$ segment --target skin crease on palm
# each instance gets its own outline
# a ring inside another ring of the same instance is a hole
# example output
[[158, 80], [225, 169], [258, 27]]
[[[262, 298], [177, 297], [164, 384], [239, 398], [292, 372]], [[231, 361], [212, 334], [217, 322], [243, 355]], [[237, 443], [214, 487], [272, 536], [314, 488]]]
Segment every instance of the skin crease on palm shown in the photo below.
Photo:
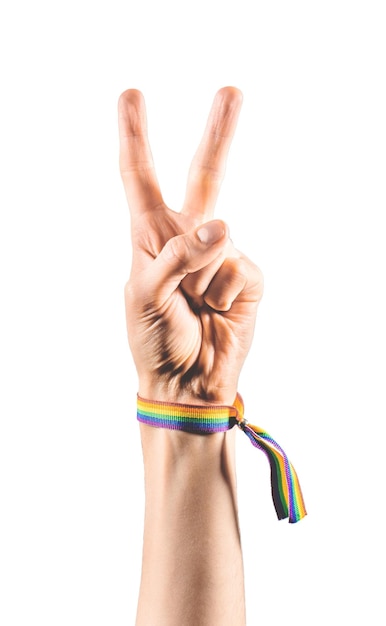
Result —
[[[139, 394], [145, 398], [170, 402], [232, 404], [237, 391], [239, 375], [252, 341], [258, 304], [263, 294], [263, 277], [257, 266], [235, 248], [230, 239], [227, 225], [219, 219], [213, 219], [215, 206], [225, 170], [226, 161], [242, 103], [242, 93], [234, 87], [223, 87], [215, 95], [205, 131], [189, 170], [185, 199], [181, 211], [175, 211], [165, 206], [157, 179], [147, 135], [145, 102], [141, 92], [131, 89], [124, 92], [119, 100], [120, 168], [131, 216], [132, 244], [132, 264], [130, 277], [125, 289], [125, 298], [128, 336], [139, 379]], [[245, 207], [245, 220], [248, 225], [248, 207]]]

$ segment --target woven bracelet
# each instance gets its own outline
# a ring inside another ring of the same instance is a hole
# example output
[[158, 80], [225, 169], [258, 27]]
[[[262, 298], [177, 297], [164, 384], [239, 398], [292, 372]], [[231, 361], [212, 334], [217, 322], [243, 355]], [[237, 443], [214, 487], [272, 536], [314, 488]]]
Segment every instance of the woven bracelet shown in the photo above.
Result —
[[137, 419], [141, 422], [154, 427], [176, 430], [199, 434], [210, 434], [227, 431], [237, 425], [248, 437], [253, 445], [264, 452], [269, 462], [271, 471], [271, 489], [272, 497], [277, 516], [279, 520], [288, 518], [290, 523], [296, 523], [307, 515], [298, 478], [294, 468], [284, 451], [272, 437], [262, 429], [246, 421], [244, 417], [244, 405], [241, 397], [238, 393], [233, 406], [214, 405], [210, 406], [189, 405], [146, 400], [137, 395]]

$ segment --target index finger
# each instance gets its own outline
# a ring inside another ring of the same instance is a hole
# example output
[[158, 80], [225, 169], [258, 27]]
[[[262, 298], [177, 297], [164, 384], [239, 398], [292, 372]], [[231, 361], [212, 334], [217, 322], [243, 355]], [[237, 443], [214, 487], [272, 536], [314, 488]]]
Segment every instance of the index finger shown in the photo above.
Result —
[[224, 87], [216, 93], [211, 109], [204, 134], [190, 167], [185, 199], [182, 212], [193, 216], [203, 221], [210, 219], [213, 215], [215, 204], [218, 196], [225, 171], [227, 157], [235, 130], [242, 103], [243, 96], [240, 90], [234, 87]]
[[162, 196], [157, 179], [147, 134], [147, 124], [144, 98], [140, 90], [130, 89], [121, 94], [118, 104], [118, 112], [120, 151], [119, 156], [120, 170], [130, 210], [133, 213], [154, 208], [163, 202]]

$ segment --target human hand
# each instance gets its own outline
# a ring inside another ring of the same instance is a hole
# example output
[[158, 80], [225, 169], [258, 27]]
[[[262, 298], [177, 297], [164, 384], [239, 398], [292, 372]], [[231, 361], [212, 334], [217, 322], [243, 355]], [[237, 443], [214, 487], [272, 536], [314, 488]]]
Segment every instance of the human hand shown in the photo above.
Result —
[[165, 205], [157, 180], [147, 135], [146, 114], [143, 95], [138, 90], [126, 90], [119, 100], [120, 170], [130, 210], [133, 254], [130, 278], [125, 288], [125, 299], [128, 337], [139, 379], [139, 394], [148, 399], [170, 402], [232, 404], [236, 394], [240, 372], [252, 341], [257, 308], [263, 292], [263, 278], [259, 269], [244, 255], [235, 249], [229, 238], [228, 227], [222, 220], [211, 220], [225, 169], [226, 161], [242, 102], [242, 95], [236, 88], [227, 87], [219, 90], [215, 96], [203, 137], [190, 167], [185, 200], [181, 212], [175, 212]]

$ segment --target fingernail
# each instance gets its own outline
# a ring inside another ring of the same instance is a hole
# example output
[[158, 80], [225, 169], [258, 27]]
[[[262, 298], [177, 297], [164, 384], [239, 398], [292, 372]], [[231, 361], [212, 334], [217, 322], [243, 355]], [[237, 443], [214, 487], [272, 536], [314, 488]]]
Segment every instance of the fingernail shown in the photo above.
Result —
[[196, 233], [198, 238], [203, 243], [207, 245], [211, 245], [219, 240], [224, 236], [225, 232], [225, 228], [224, 224], [220, 221], [216, 220], [208, 223], [198, 229]]

